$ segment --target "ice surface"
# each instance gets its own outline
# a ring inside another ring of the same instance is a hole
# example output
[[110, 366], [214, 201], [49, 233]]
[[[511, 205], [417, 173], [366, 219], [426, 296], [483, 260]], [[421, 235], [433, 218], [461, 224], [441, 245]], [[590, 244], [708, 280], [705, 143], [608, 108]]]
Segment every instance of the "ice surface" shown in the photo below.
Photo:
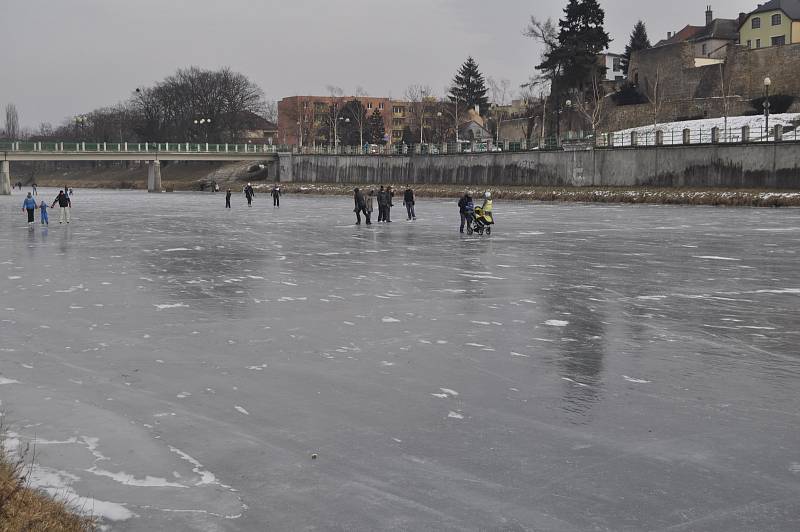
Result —
[[586, 531], [697, 530], [710, 531], [793, 530], [800, 519], [800, 296], [800, 211], [655, 206], [495, 204], [497, 226], [491, 237], [459, 235], [456, 202], [418, 199], [416, 222], [353, 226], [352, 199], [285, 196], [278, 210], [258, 199], [251, 210], [235, 197], [233, 210], [224, 210], [224, 195], [91, 191], [76, 189], [71, 225], [27, 228], [15, 197], [0, 197], [0, 403], [15, 443], [39, 439], [36, 457], [42, 486], [82, 500], [116, 530], [533, 530]]

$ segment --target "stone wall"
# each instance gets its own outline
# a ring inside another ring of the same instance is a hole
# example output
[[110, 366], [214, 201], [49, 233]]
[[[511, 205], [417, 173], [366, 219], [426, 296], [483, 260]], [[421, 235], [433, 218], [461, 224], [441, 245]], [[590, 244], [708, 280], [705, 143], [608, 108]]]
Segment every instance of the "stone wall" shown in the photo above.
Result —
[[[800, 44], [780, 46], [752, 50], [742, 46], [730, 46], [724, 66], [714, 65], [695, 67], [692, 46], [688, 43], [677, 43], [634, 53], [631, 58], [630, 79], [638, 84], [643, 93], [652, 95], [657, 78], [659, 83], [662, 106], [659, 116], [659, 122], [677, 121], [692, 118], [715, 118], [723, 116], [723, 79], [728, 97], [728, 116], [739, 115], [756, 111], [750, 104], [751, 100], [764, 95], [764, 77], [772, 79], [771, 94], [793, 95], [798, 98], [789, 111], [800, 111], [800, 48]], [[652, 106], [648, 104], [611, 107], [603, 127], [608, 130], [617, 130], [643, 126], [653, 122]]]
[[593, 186], [746, 187], [776, 189], [800, 189], [800, 143], [785, 143], [771, 144], [659, 147], [627, 149], [602, 149], [567, 152], [532, 151], [513, 153], [496, 153], [435, 156], [343, 156], [289, 155], [281, 159], [281, 165], [291, 165], [281, 176], [282, 181], [326, 183], [358, 183], [402, 185], [408, 183], [487, 186]]

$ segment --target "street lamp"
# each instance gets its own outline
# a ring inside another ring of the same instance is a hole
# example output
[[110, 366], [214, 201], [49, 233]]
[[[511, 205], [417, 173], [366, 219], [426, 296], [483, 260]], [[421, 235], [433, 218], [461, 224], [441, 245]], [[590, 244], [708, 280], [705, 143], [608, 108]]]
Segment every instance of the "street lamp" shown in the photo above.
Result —
[[339, 143], [338, 134], [338, 121], [342, 121], [345, 123], [349, 123], [351, 119], [338, 116], [334, 122], [334, 144], [335, 152], [338, 152], [338, 141]]
[[765, 93], [765, 100], [763, 104], [765, 117], [765, 126], [767, 134], [767, 139], [769, 139], [769, 119], [770, 111], [769, 92], [772, 81], [769, 77], [765, 77], [764, 81]]
[[79, 126], [81, 130], [81, 137], [83, 137], [83, 131], [89, 119], [84, 115], [78, 115], [74, 117], [74, 121], [76, 129], [76, 137]]
[[202, 129], [206, 142], [208, 139], [207, 128], [211, 123], [211, 118], [200, 118], [193, 121], [195, 125], [198, 129]]

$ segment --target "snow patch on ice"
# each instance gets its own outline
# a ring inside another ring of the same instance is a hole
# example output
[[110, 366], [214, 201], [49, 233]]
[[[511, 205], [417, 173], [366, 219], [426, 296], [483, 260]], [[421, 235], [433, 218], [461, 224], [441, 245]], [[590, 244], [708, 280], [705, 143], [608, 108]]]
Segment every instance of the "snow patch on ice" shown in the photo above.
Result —
[[398, 323], [401, 321], [397, 319], [392, 317], [384, 316], [381, 321], [384, 323]]
[[235, 405], [234, 408], [239, 412], [244, 415], [248, 415], [249, 417], [249, 412], [244, 408], [238, 405]]
[[641, 384], [651, 383], [651, 381], [642, 379], [633, 378], [626, 375], [623, 375], [623, 377], [626, 381], [634, 383]]
[[187, 305], [183, 303], [177, 303], [173, 304], [168, 304], [152, 305], [154, 306], [159, 310], [178, 308], [189, 308], [189, 305]]
[[569, 323], [568, 321], [560, 320], [546, 320], [545, 325], [556, 327], [566, 327]]
[[95, 466], [85, 471], [97, 476], [106, 477], [124, 485], [138, 487], [162, 487], [187, 488], [184, 484], [170, 482], [163, 478], [155, 477], [147, 475], [144, 479], [138, 479], [132, 475], [124, 472], [115, 473], [99, 469]]
[[7, 378], [0, 376], [0, 385], [14, 384], [18, 384], [20, 382], [19, 381], [12, 379]]
[[463, 420], [464, 418], [463, 414], [454, 411], [450, 411], [448, 415], [448, 418]]
[[731, 261], [741, 261], [741, 259], [735, 258], [716, 256], [693, 256], [693, 258], [703, 259], [708, 260]]

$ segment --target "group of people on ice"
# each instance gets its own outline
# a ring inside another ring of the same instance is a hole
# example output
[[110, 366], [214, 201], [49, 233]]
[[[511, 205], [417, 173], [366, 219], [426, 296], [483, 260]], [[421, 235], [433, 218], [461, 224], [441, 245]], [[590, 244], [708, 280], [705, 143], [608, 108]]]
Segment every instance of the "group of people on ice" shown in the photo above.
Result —
[[[47, 204], [43, 199], [38, 205], [32, 194], [36, 193], [35, 188], [33, 193], [29, 192], [23, 202], [22, 210], [27, 213], [28, 225], [32, 226], [35, 218], [34, 213], [36, 209], [40, 209], [40, 221], [42, 225], [49, 225], [48, 208]], [[73, 190], [66, 187], [60, 191], [50, 207], [54, 208], [57, 203], [60, 209], [59, 218], [59, 225], [65, 222], [69, 225], [70, 221], [71, 200], [70, 196]]]
[[[243, 187], [242, 191], [247, 201], [248, 206], [252, 208], [252, 203], [255, 196], [255, 191], [251, 183], [247, 183], [247, 186]], [[280, 197], [282, 194], [280, 186], [276, 184], [271, 188], [270, 194], [273, 199], [273, 207], [280, 207]], [[230, 202], [232, 194], [231, 189], [227, 189], [225, 199], [226, 201], [225, 208], [231, 208], [231, 202]]]
[[[376, 192], [372, 189], [366, 194], [358, 188], [354, 188], [354, 211], [356, 215], [356, 225], [361, 224], [361, 215], [363, 212], [367, 226], [372, 224], [371, 216], [374, 211], [375, 201], [377, 201], [378, 211], [378, 217], [377, 222], [391, 223], [391, 209], [394, 205], [393, 202], [394, 192], [391, 186], [380, 186], [380, 189]], [[406, 208], [408, 221], [416, 221], [415, 204], [415, 196], [413, 191], [410, 187], [405, 190], [403, 197], [403, 204]]]

